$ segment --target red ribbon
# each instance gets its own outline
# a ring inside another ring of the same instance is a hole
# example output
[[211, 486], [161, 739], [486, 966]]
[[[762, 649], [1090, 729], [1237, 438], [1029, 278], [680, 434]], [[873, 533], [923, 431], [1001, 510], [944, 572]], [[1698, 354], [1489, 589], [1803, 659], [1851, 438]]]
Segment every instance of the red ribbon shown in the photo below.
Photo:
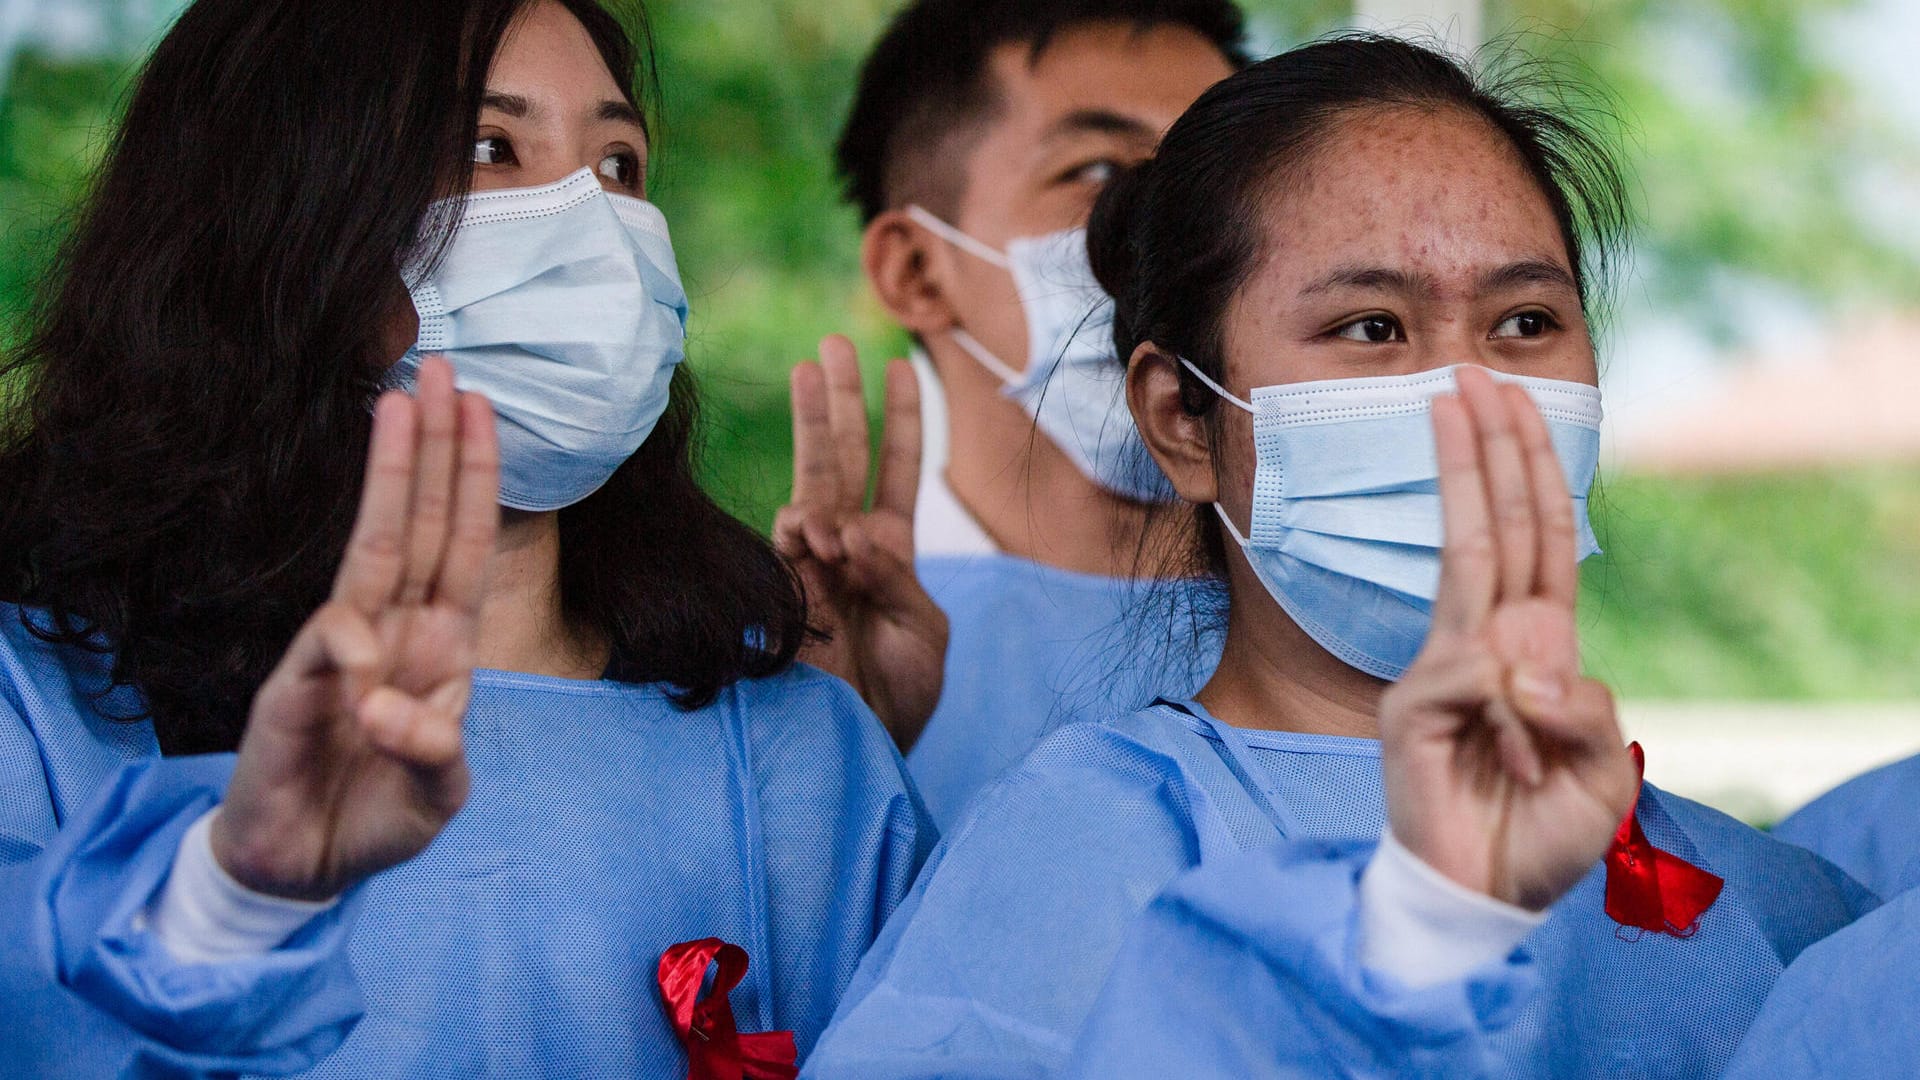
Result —
[[[730, 991], [743, 980], [750, 962], [745, 950], [714, 937], [671, 946], [662, 955], [658, 969], [658, 982], [674, 1031], [685, 1049], [689, 1063], [688, 1080], [797, 1080], [797, 1047], [791, 1031], [739, 1034], [729, 1000]], [[718, 968], [711, 992], [702, 1000], [699, 995], [708, 970], [717, 960]]]
[[[1621, 823], [1605, 859], [1606, 869], [1605, 911], [1621, 926], [1685, 938], [1697, 932], [1699, 916], [1712, 906], [1722, 891], [1724, 880], [1652, 844], [1637, 821], [1638, 790], [1634, 806]], [[1628, 747], [1644, 783], [1644, 750], [1636, 741]]]

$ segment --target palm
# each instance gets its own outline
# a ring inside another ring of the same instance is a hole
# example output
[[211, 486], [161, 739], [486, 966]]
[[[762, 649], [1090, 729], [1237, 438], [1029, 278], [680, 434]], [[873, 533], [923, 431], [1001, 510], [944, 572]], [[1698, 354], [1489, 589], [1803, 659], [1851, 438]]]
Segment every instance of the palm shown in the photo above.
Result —
[[1415, 665], [1384, 699], [1381, 711], [1393, 832], [1414, 852], [1455, 880], [1493, 895], [1542, 907], [1570, 887], [1600, 855], [1632, 797], [1633, 778], [1605, 687], [1581, 678], [1574, 616], [1576, 552], [1570, 502], [1544, 424], [1523, 391], [1496, 387], [1484, 373], [1468, 370], [1459, 376], [1464, 401], [1443, 399], [1433, 407], [1448, 535], [1432, 632]]
[[918, 485], [920, 438], [917, 387], [910, 369], [898, 360], [888, 370], [886, 422], [873, 506], [866, 506], [870, 459], [867, 422], [857, 358], [850, 343], [837, 337], [822, 341], [820, 363], [800, 365], [794, 372], [795, 476], [793, 499], [776, 519], [775, 542], [802, 576], [815, 623], [827, 636], [804, 650], [801, 658], [849, 681], [872, 707], [903, 750], [909, 749], [939, 700], [948, 632], [947, 620], [922, 587], [914, 570], [913, 515]]
[[450, 368], [434, 360], [421, 368], [418, 406], [400, 394], [381, 401], [360, 513], [330, 601], [311, 618], [255, 698], [238, 764], [214, 833], [215, 856], [241, 882], [276, 895], [325, 898], [424, 849], [462, 804], [469, 784], [460, 736], [476, 654], [482, 578], [497, 526], [497, 463], [491, 408], [482, 398], [454, 395]]

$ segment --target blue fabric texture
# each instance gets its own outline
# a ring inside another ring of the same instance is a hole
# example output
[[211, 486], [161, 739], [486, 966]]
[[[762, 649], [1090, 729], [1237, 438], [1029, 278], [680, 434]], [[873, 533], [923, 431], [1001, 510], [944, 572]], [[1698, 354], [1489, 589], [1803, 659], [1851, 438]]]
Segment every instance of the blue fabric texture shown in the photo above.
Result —
[[335, 907], [303, 926], [285, 946], [254, 963], [217, 967], [177, 965], [139, 924], [140, 913], [165, 881], [175, 851], [188, 826], [215, 804], [230, 772], [231, 756], [135, 761], [109, 777], [98, 798], [55, 833], [41, 856], [0, 866], [0, 894], [8, 905], [0, 921], [0, 1026], [10, 1033], [0, 1048], [0, 1074], [33, 1077], [186, 1076], [254, 1071], [277, 1075], [297, 1070], [336, 1048], [359, 1017], [362, 1004], [344, 950], [354, 902]]
[[[847, 686], [810, 668], [734, 686], [705, 710], [679, 712], [660, 687], [479, 672], [465, 730], [473, 785], [467, 805], [423, 854], [356, 889], [349, 913], [317, 922], [268, 957], [214, 968], [178, 966], [129, 920], [159, 888], [183, 829], [217, 799], [230, 758], [156, 760], [152, 743], [95, 722], [88, 697], [70, 684], [83, 661], [25, 637], [11, 608], [0, 613], [0, 653], [12, 706], [1, 718], [8, 860], [2, 893], [0, 1029], [45, 1031], [46, 1045], [0, 1042], [0, 1076], [156, 1075], [149, 1058], [184, 1076], [219, 1070], [328, 1077], [683, 1076], [686, 1061], [664, 1017], [655, 982], [657, 959], [668, 945], [714, 935], [746, 948], [753, 966], [730, 998], [743, 1031], [792, 1029], [804, 1054], [822, 1030], [859, 958], [910, 885], [933, 837], [890, 739]], [[352, 1026], [343, 1045], [323, 1058], [325, 1036]], [[297, 1012], [282, 1007], [296, 984], [311, 999]], [[92, 817], [68, 809], [95, 799]]]
[[1344, 1077], [1463, 1078], [1496, 1074], [1500, 1063], [1490, 1039], [1511, 1024], [1539, 988], [1539, 971], [1525, 951], [1461, 980], [1415, 990], [1364, 971], [1357, 948], [1358, 882], [1372, 843], [1287, 841], [1213, 861], [1185, 874], [1153, 901], [1128, 931], [1107, 982], [1083, 1028], [1065, 1076], [1117, 1080], [1160, 1078]]
[[1916, 971], [1920, 971], [1920, 892], [1907, 891], [1845, 929], [1807, 949], [1782, 976], [1727, 1073], [1726, 1080], [1825, 1080], [1836, 1077], [1900, 1077], [1913, 1075], [1920, 1062], [1920, 1025], [1916, 1025]]
[[1816, 852], [1884, 896], [1893, 896], [1920, 885], [1920, 756], [1914, 756], [1863, 774], [1831, 790], [1789, 817], [1773, 831], [1776, 837]]
[[1198, 691], [1219, 660], [1220, 638], [1204, 613], [1210, 586], [1204, 583], [1151, 581], [1080, 574], [1005, 555], [921, 557], [916, 566], [925, 588], [949, 617], [951, 630], [941, 701], [907, 760], [934, 823], [945, 830], [979, 788], [1019, 762], [1054, 729], [1076, 720], [1097, 720], [1143, 708], [1171, 686], [1183, 695]]
[[[1112, 722], [1064, 727], [977, 799], [929, 861], [929, 868], [864, 962], [809, 1067], [810, 1075], [837, 1080], [942, 1076], [1033, 1077], [1053, 1075], [1064, 1066], [1134, 918], [1175, 878], [1192, 868], [1278, 841], [1374, 839], [1385, 820], [1375, 741], [1234, 730], [1189, 703], [1154, 707]], [[1517, 1076], [1710, 1076], [1721, 1070], [1780, 970], [1803, 948], [1872, 908], [1874, 897], [1823, 860], [1695, 804], [1648, 787], [1639, 808], [1651, 840], [1726, 878], [1727, 888], [1691, 938], [1627, 934], [1603, 914], [1604, 873], [1596, 868], [1526, 943], [1544, 988], [1502, 1032], [1498, 1050]], [[1249, 903], [1308, 903], [1312, 896], [1248, 896]]]

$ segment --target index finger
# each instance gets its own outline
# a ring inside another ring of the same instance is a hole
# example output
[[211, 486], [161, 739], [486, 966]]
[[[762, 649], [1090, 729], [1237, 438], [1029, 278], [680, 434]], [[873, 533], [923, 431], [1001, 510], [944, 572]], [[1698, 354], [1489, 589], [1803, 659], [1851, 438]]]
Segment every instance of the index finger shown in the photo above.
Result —
[[922, 434], [918, 375], [907, 361], [896, 359], [887, 365], [885, 416], [881, 457], [874, 508], [898, 513], [911, 521], [915, 512], [922, 455]]
[[1458, 632], [1476, 629], [1491, 611], [1496, 584], [1496, 549], [1480, 453], [1479, 438], [1465, 403], [1454, 394], [1434, 398], [1431, 413], [1436, 442], [1444, 529], [1439, 586], [1434, 608], [1434, 624]]
[[790, 381], [794, 431], [795, 471], [791, 503], [804, 506], [836, 506], [839, 492], [839, 471], [831, 434], [824, 372], [818, 362], [806, 361], [793, 368]]
[[367, 467], [355, 523], [335, 580], [333, 598], [368, 616], [375, 615], [392, 598], [401, 581], [405, 551], [407, 511], [412, 495], [416, 436], [416, 404], [402, 391], [384, 393], [376, 405]]
[[840, 335], [831, 335], [819, 342], [820, 362], [826, 376], [828, 416], [834, 451], [838, 459], [839, 505], [843, 510], [857, 512], [864, 506], [870, 464], [869, 427], [857, 352], [850, 340]]

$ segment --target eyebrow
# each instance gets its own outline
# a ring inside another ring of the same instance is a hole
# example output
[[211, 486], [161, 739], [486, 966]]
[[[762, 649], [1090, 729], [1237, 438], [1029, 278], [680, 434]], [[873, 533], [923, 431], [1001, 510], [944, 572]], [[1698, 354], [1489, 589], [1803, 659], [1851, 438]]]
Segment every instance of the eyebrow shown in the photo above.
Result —
[[624, 100], [608, 99], [600, 103], [593, 112], [594, 119], [601, 121], [630, 124], [645, 132], [647, 127], [643, 117], [635, 107]]
[[[542, 111], [528, 98], [521, 95], [489, 91], [482, 98], [483, 107], [497, 110], [517, 119], [538, 118]], [[645, 132], [647, 128], [643, 118], [636, 108], [624, 100], [608, 99], [599, 103], [591, 112], [592, 118], [597, 121], [631, 124]]]
[[1105, 109], [1080, 109], [1069, 113], [1052, 124], [1044, 137], [1049, 140], [1072, 134], [1090, 133], [1111, 134], [1150, 139], [1156, 136], [1153, 128], [1140, 120]]
[[538, 112], [529, 99], [520, 95], [488, 91], [482, 98], [482, 108], [492, 108], [517, 119], [525, 119]]
[[1434, 283], [1430, 277], [1382, 267], [1341, 267], [1308, 284], [1299, 291], [1301, 296], [1316, 295], [1341, 289], [1358, 289], [1370, 291], [1411, 293], [1431, 290]]
[[[1303, 287], [1299, 294], [1304, 297], [1344, 289], [1413, 294], [1436, 291], [1437, 284], [1431, 276], [1382, 267], [1349, 266], [1337, 269]], [[1579, 291], [1575, 278], [1564, 266], [1550, 260], [1537, 258], [1517, 261], [1484, 273], [1476, 280], [1476, 290], [1482, 294], [1507, 290], [1528, 285], [1545, 285], [1563, 288], [1575, 294]]]
[[1478, 289], [1484, 293], [1501, 291], [1528, 285], [1545, 285], [1559, 287], [1573, 293], [1579, 293], [1578, 284], [1574, 277], [1562, 264], [1546, 259], [1528, 259], [1506, 265], [1482, 275], [1478, 282]]

